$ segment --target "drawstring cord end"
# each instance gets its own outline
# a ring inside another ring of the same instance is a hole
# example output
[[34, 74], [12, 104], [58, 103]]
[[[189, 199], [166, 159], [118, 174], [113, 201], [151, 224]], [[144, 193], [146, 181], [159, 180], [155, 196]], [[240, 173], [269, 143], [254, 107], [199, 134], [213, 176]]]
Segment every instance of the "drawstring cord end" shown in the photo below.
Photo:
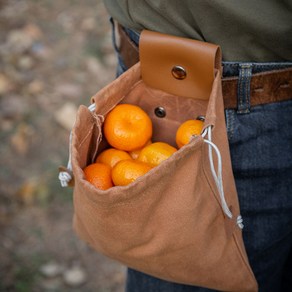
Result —
[[243, 220], [241, 215], [240, 214], [237, 218], [237, 224], [240, 229], [243, 229], [244, 227]]
[[[71, 159], [71, 153], [72, 135], [72, 131], [70, 132], [69, 141], [69, 156], [67, 166], [67, 168], [62, 166], [60, 167], [59, 168], [59, 176], [58, 176], [60, 183], [62, 187], [74, 186], [74, 178], [72, 170]], [[94, 114], [95, 110], [95, 103], [92, 103], [88, 108], [94, 115], [96, 119], [97, 120], [98, 120], [102, 123], [104, 119], [104, 117], [99, 115], [96, 115]]]
[[67, 168], [63, 166], [60, 166], [59, 169], [59, 173], [58, 178], [62, 187], [73, 187], [74, 185], [74, 177], [71, 168], [67, 166]]
[[62, 187], [68, 187], [70, 182], [72, 179], [72, 175], [67, 172], [63, 171], [61, 172], [60, 172], [58, 177], [60, 181]]

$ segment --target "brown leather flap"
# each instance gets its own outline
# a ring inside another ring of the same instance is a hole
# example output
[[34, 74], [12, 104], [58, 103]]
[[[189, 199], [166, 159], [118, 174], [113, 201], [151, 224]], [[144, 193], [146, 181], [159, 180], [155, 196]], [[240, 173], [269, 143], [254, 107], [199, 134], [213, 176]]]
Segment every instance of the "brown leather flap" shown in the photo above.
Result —
[[221, 52], [219, 46], [208, 43], [180, 37], [172, 36], [145, 30], [141, 33], [140, 42], [140, 55], [142, 79], [148, 86], [162, 90], [175, 95], [190, 97], [198, 99], [208, 99], [211, 91], [216, 69], [221, 69]]

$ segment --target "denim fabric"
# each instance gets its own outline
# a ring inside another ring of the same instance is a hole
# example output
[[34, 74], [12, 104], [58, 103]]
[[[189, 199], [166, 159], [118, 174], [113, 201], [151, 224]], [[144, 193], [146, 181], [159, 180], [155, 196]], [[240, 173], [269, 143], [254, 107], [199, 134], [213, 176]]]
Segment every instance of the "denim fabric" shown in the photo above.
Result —
[[[259, 72], [291, 67], [292, 63], [247, 63], [223, 62], [224, 70], [224, 76], [239, 76], [239, 80], [246, 86], [239, 86], [238, 95], [238, 109], [226, 109], [225, 114], [232, 164], [242, 215], [244, 222], [243, 237], [250, 263], [259, 284], [259, 291], [263, 292], [292, 291], [292, 158], [292, 100], [250, 107], [250, 99], [249, 84], [252, 74]], [[214, 291], [209, 289], [173, 283], [161, 280], [129, 268], [126, 286], [126, 292], [193, 292]], [[126, 30], [131, 39], [138, 44], [139, 35], [131, 30]], [[118, 75], [127, 69], [119, 56]], [[242, 91], [239, 87], [248, 89]]]
[[[292, 135], [291, 127], [292, 123], [292, 100], [289, 101], [252, 107], [249, 114], [243, 115], [238, 113], [234, 110], [226, 110], [226, 117], [232, 164], [242, 215], [244, 222], [243, 237], [251, 266], [259, 283], [260, 291], [292, 291], [292, 269], [284, 266], [291, 264], [292, 240]], [[288, 281], [286, 285], [288, 290], [281, 289], [281, 284], [285, 275]]]

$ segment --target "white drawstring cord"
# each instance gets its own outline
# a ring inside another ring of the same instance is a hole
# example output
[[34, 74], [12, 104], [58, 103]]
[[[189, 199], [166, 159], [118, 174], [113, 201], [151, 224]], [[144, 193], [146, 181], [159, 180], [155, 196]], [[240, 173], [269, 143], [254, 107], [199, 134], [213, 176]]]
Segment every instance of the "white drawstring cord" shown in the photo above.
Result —
[[244, 228], [243, 220], [241, 215], [238, 215], [237, 220], [237, 224], [241, 230], [242, 229]]
[[[62, 171], [60, 172], [58, 177], [62, 187], [68, 187], [69, 183], [73, 178], [72, 172], [71, 155], [71, 151], [72, 135], [72, 131], [70, 132], [69, 143], [69, 156], [67, 166], [67, 170], [69, 171]], [[87, 108], [92, 112], [96, 111], [95, 110], [95, 103], [93, 103]]]
[[68, 187], [69, 183], [72, 179], [72, 173], [71, 156], [71, 147], [72, 135], [72, 131], [70, 132], [69, 143], [69, 156], [67, 166], [67, 170], [69, 171], [63, 171], [59, 172], [59, 176], [58, 177], [62, 187]]
[[[203, 139], [205, 137], [204, 142], [208, 144], [209, 148], [209, 160], [212, 174], [218, 190], [220, 196], [221, 204], [223, 210], [227, 217], [232, 218], [233, 216], [226, 202], [224, 192], [222, 177], [222, 160], [220, 152], [217, 146], [212, 142], [211, 127], [211, 126], [207, 127], [202, 134]], [[215, 150], [217, 157], [218, 163], [217, 172], [216, 174], [213, 158], [212, 152], [213, 148]], [[243, 224], [243, 220], [241, 215], [238, 215], [237, 220], [237, 224], [240, 229], [243, 229], [244, 225]], [[208, 134], [208, 139], [205, 138], [206, 134]]]
[[95, 103], [93, 103], [87, 108], [92, 112], [94, 112], [96, 107]]
[[62, 187], [68, 187], [69, 182], [72, 180], [72, 175], [67, 172], [63, 171], [59, 173], [59, 179]]
[[72, 173], [71, 156], [71, 149], [72, 135], [72, 131], [70, 132], [69, 143], [69, 156], [67, 166], [67, 170], [69, 171], [62, 171], [60, 172], [58, 177], [62, 187], [68, 187], [69, 183], [72, 179]]
[[[208, 144], [209, 146], [209, 160], [212, 174], [218, 190], [220, 196], [221, 204], [223, 210], [227, 217], [232, 218], [232, 214], [226, 202], [224, 193], [222, 177], [222, 161], [220, 152], [217, 146], [212, 142], [211, 131], [211, 126], [209, 126], [202, 135], [204, 137], [207, 132], [208, 136], [208, 140], [204, 138], [204, 142]], [[212, 151], [214, 149], [217, 156], [218, 162], [218, 164], [217, 173], [216, 173], [213, 160]]]

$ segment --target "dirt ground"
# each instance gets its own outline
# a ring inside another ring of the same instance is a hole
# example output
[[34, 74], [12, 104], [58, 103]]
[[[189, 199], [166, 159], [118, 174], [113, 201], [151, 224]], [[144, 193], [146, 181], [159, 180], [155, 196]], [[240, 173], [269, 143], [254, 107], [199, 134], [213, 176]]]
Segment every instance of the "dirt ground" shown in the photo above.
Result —
[[0, 291], [76, 291], [89, 292], [124, 291], [125, 268], [95, 252], [75, 236], [71, 224], [73, 211], [72, 202], [72, 189], [62, 188], [58, 180], [58, 165], [65, 165], [68, 157], [68, 143], [69, 133], [78, 105], [83, 104], [88, 105], [92, 95], [115, 77], [116, 59], [112, 47], [108, 15], [101, 0], [60, 0], [56, 1], [44, 0], [0, 0], [0, 164], [0, 279]]

